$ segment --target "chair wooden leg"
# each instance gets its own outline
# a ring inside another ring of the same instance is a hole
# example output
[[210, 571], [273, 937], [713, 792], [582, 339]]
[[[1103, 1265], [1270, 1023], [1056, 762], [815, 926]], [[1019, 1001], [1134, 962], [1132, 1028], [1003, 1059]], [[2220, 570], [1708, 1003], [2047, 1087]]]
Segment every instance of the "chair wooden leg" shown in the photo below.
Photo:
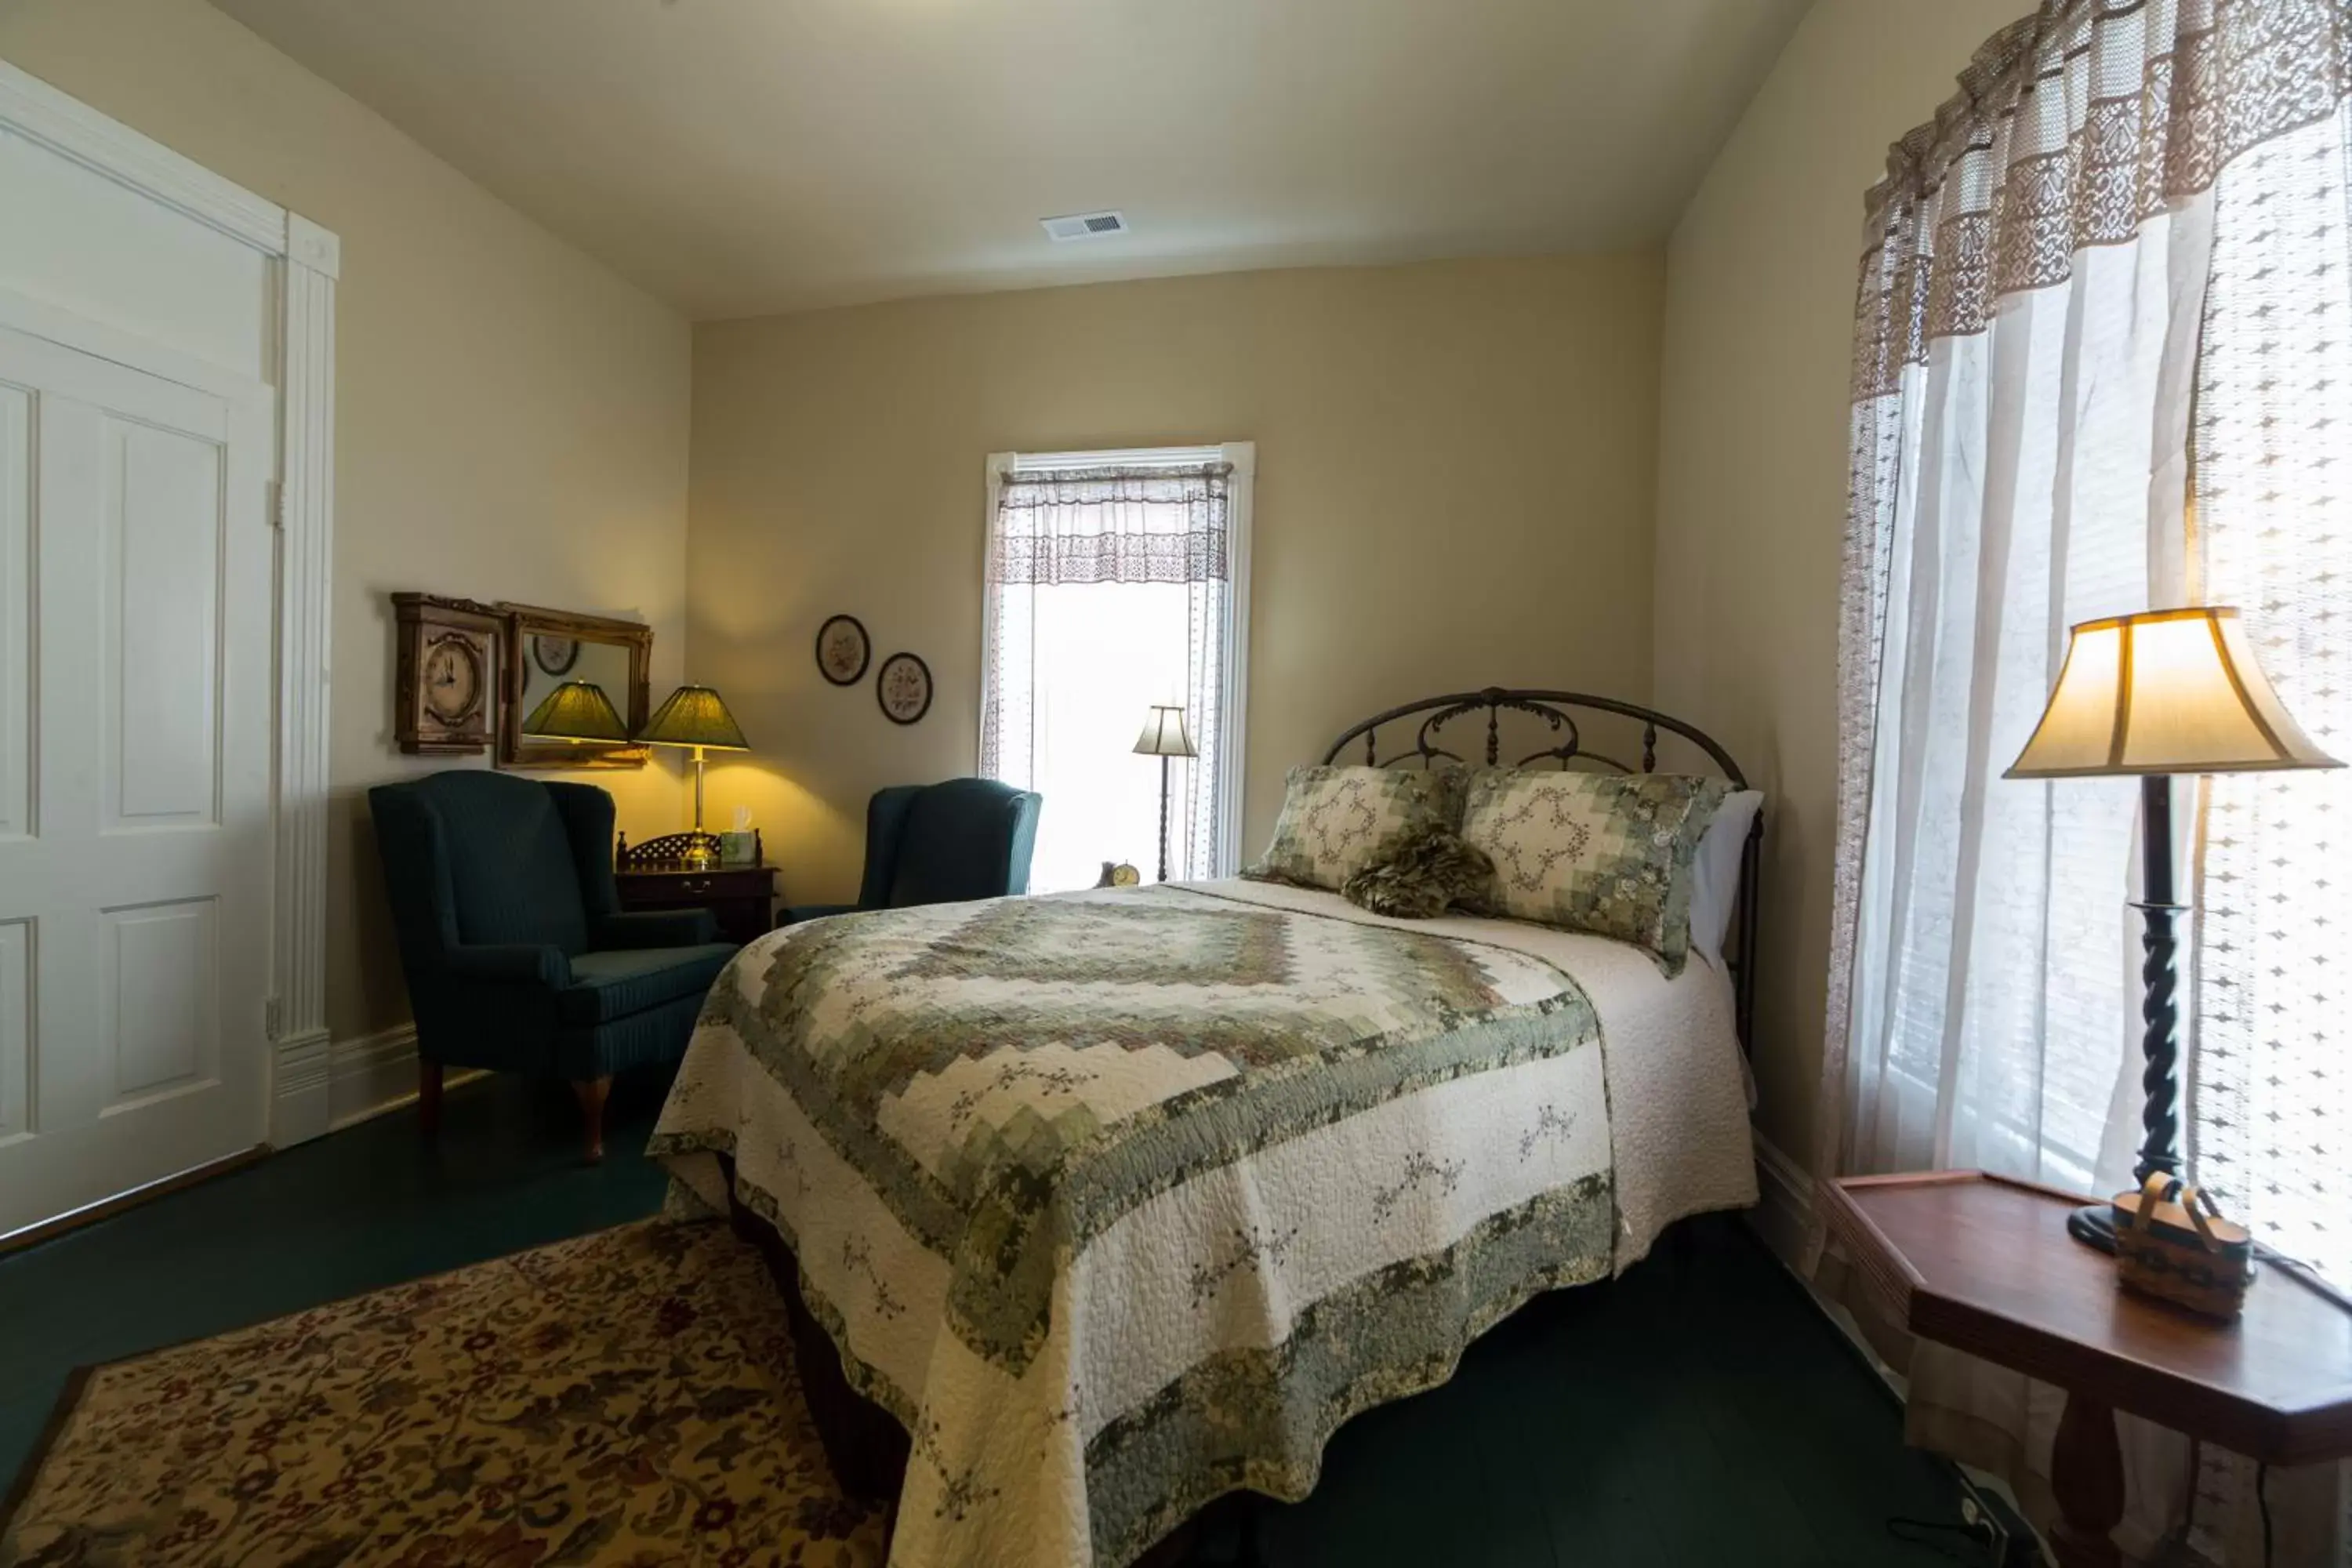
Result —
[[573, 1081], [572, 1087], [582, 1110], [586, 1140], [585, 1157], [590, 1163], [600, 1162], [604, 1155], [603, 1130], [604, 1115], [612, 1080], [610, 1074], [592, 1079]]
[[440, 1124], [444, 1078], [443, 1064], [419, 1057], [418, 1117], [421, 1135], [428, 1141], [437, 1137]]

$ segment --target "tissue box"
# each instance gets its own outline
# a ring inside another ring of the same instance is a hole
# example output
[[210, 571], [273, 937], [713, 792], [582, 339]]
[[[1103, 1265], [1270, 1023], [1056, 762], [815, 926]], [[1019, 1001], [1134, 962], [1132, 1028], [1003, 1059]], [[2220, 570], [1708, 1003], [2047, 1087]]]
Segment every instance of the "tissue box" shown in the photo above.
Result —
[[761, 855], [756, 831], [723, 831], [718, 834], [720, 864], [725, 867], [752, 866], [758, 863]]

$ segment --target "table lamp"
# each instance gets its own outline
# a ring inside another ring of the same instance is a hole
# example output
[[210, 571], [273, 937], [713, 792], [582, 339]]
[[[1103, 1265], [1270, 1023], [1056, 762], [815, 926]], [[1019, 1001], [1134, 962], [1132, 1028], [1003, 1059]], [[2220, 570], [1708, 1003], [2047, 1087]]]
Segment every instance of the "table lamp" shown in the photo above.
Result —
[[750, 749], [740, 728], [718, 693], [707, 686], [686, 683], [670, 694], [634, 738], [641, 743], [690, 747], [693, 752], [694, 793], [694, 832], [698, 839], [684, 859], [688, 869], [706, 869], [717, 863], [717, 856], [703, 828], [705, 750], [742, 751]]
[[[2154, 1173], [2179, 1173], [2175, 920], [2186, 908], [2176, 901], [2171, 775], [2336, 767], [2342, 764], [2320, 752], [2284, 710], [2256, 658], [2236, 608], [2203, 607], [2163, 610], [2085, 622], [2073, 627], [2065, 660], [2039, 726], [2005, 778], [2024, 780], [2135, 774], [2142, 779], [2143, 938], [2144, 1140], [2134, 1173], [2138, 1184]], [[2112, 1253], [2116, 1247], [2111, 1206], [2095, 1205], [2074, 1212], [2067, 1226], [2077, 1240]]]
[[1183, 707], [1180, 705], [1153, 704], [1133, 751], [1138, 754], [1159, 756], [1160, 763], [1160, 803], [1159, 852], [1159, 881], [1167, 882], [1170, 873], [1169, 813], [1170, 809], [1170, 762], [1173, 757], [1194, 758], [1198, 754], [1186, 729]]
[[520, 728], [526, 738], [562, 740], [575, 742], [625, 743], [629, 738], [625, 725], [600, 685], [578, 679], [561, 683], [530, 712]]

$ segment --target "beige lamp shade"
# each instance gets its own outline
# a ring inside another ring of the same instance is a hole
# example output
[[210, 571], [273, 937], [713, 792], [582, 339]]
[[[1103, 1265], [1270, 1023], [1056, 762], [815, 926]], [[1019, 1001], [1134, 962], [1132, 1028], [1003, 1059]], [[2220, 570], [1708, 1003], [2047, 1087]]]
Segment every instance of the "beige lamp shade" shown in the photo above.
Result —
[[1185, 725], [1184, 710], [1181, 706], [1155, 704], [1151, 707], [1134, 750], [1137, 754], [1191, 758], [1198, 754]]
[[659, 707], [635, 738], [644, 743], [724, 750], [748, 750], [748, 742], [719, 695], [709, 687], [687, 683], [677, 689]]
[[2073, 627], [2066, 658], [2040, 724], [2006, 778], [2023, 779], [2126, 774], [2203, 773], [2335, 767], [2342, 765], [2317, 748], [2284, 708], [2257, 660], [2235, 608], [2205, 607], [2166, 610], [2085, 622]]
[[529, 738], [624, 743], [629, 740], [626, 726], [600, 686], [587, 680], [569, 680], [559, 685], [531, 710], [521, 724], [521, 732]]

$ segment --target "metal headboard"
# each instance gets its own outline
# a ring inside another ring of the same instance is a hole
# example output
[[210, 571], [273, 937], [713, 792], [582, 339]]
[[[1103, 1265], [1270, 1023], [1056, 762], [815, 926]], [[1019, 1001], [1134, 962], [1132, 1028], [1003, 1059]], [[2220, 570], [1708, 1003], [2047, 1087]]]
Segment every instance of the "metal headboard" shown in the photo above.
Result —
[[[1654, 710], [1612, 699], [1563, 691], [1489, 688], [1481, 690], [1433, 697], [1388, 710], [1349, 728], [1328, 750], [1323, 763], [1334, 763], [1360, 739], [1364, 765], [1397, 765], [1417, 758], [1424, 768], [1441, 757], [1466, 763], [1470, 760], [1439, 742], [1438, 732], [1453, 721], [1483, 711], [1486, 715], [1483, 757], [1486, 766], [1501, 766], [1500, 716], [1507, 710], [1536, 716], [1562, 741], [1515, 759], [1517, 767], [1554, 759], [1564, 770], [1581, 760], [1629, 773], [1655, 772], [1657, 742], [1662, 731], [1686, 739], [1706, 753], [1737, 789], [1748, 787], [1744, 775], [1722, 746], [1693, 726]], [[1727, 959], [1735, 988], [1737, 1030], [1744, 1050], [1750, 1050], [1755, 984], [1755, 955], [1762, 822], [1760, 812], [1751, 826], [1742, 854], [1738, 900]], [[1642, 725], [1639, 767], [1585, 746], [1580, 727], [1569, 709], [1582, 709], [1632, 719]], [[1383, 726], [1421, 716], [1409, 748], [1381, 755], [1380, 731]]]

